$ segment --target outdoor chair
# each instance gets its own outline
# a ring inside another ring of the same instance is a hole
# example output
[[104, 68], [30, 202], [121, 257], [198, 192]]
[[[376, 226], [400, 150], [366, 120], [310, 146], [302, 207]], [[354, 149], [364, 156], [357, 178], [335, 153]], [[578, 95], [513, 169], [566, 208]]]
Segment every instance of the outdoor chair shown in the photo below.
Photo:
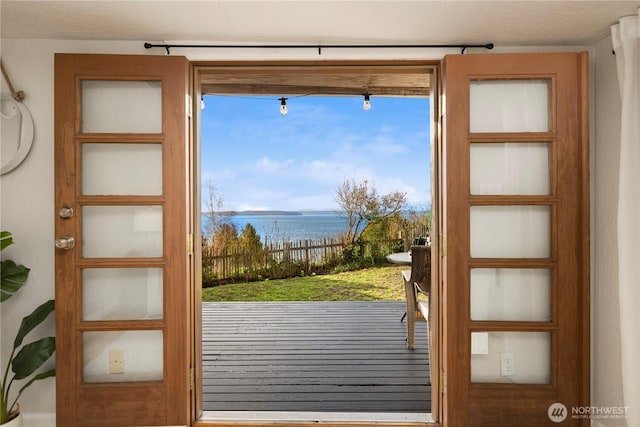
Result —
[[[431, 245], [411, 245], [411, 270], [403, 270], [402, 275], [406, 296], [407, 339], [407, 345], [409, 349], [415, 349], [415, 324], [416, 320], [429, 321], [429, 307], [431, 280]], [[427, 334], [429, 334], [429, 323], [427, 326]]]

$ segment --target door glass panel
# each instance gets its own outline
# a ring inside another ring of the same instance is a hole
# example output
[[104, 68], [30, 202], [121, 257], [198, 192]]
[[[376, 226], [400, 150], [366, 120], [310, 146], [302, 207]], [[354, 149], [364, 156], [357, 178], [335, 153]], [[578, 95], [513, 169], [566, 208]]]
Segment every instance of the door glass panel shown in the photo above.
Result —
[[546, 195], [550, 194], [549, 149], [549, 143], [479, 143], [471, 144], [470, 157], [470, 172], [471, 194], [476, 195]]
[[83, 286], [82, 297], [82, 304], [83, 321], [111, 320], [161, 319], [163, 315], [163, 284], [162, 269], [158, 268], [97, 268], [95, 269], [84, 269], [82, 273], [82, 282]]
[[483, 354], [476, 353], [471, 355], [471, 382], [476, 383], [502, 383], [525, 384], [549, 384], [551, 379], [551, 335], [547, 332], [475, 332], [475, 334], [485, 334], [488, 339], [487, 353]]
[[549, 206], [471, 206], [470, 211], [470, 235], [471, 257], [476, 258], [550, 258], [550, 227], [551, 221], [550, 214], [551, 210]]
[[82, 147], [82, 190], [84, 195], [162, 195], [162, 144], [86, 143]]
[[[86, 332], [82, 333], [83, 357], [83, 379], [85, 383], [131, 382], [150, 381], [163, 381], [163, 332], [159, 330], [150, 330], [148, 331], [122, 331]], [[118, 370], [118, 366], [114, 367], [109, 358], [121, 358], [123, 362], [121, 369], [122, 373], [110, 373]]]
[[484, 268], [480, 269], [471, 269], [471, 320], [480, 321], [551, 321], [551, 306], [550, 302], [551, 284], [551, 275], [549, 269], [497, 269]]
[[162, 89], [160, 81], [132, 81], [110, 80], [82, 80], [82, 86], [81, 115], [82, 119], [81, 132], [86, 133], [162, 133]]
[[162, 237], [163, 221], [162, 206], [84, 206], [82, 210], [82, 227], [83, 233], [82, 250], [83, 256], [88, 258], [115, 257], [161, 257], [163, 253], [163, 241]]
[[550, 130], [549, 123], [549, 88], [548, 80], [482, 80], [472, 81], [470, 85], [470, 132], [546, 132]]

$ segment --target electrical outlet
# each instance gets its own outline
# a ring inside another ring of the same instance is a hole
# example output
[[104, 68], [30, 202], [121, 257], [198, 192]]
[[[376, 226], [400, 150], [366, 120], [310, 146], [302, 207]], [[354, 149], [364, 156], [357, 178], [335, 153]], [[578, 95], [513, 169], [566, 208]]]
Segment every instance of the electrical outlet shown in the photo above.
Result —
[[109, 374], [124, 374], [124, 350], [109, 350]]
[[501, 376], [516, 376], [515, 369], [515, 363], [514, 356], [512, 352], [501, 352], [500, 355], [500, 366]]

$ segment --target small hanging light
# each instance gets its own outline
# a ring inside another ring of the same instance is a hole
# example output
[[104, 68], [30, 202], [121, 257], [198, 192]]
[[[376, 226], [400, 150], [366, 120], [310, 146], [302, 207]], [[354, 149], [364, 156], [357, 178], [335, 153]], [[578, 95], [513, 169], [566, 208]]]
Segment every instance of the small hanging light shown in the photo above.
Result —
[[369, 111], [371, 109], [370, 94], [368, 93], [363, 94], [364, 97], [363, 108], [365, 111]]
[[201, 94], [201, 101], [200, 106], [201, 110], [204, 110], [205, 108], [205, 102], [203, 97]]
[[280, 109], [280, 113], [283, 115], [285, 115], [288, 113], [288, 109], [286, 103], [287, 98], [283, 97], [278, 99], [281, 101]]

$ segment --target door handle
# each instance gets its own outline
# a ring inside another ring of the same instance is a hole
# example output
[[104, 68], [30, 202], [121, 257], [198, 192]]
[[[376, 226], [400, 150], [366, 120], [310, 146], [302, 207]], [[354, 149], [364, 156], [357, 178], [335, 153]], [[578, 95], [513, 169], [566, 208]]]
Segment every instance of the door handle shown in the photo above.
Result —
[[59, 211], [59, 217], [63, 219], [68, 219], [73, 217], [74, 213], [74, 212], [73, 208], [65, 206], [66, 207], [62, 207]]
[[60, 238], [55, 240], [55, 247], [58, 249], [62, 249], [67, 250], [72, 249], [75, 245], [75, 241], [74, 237], [68, 236], [65, 235]]

